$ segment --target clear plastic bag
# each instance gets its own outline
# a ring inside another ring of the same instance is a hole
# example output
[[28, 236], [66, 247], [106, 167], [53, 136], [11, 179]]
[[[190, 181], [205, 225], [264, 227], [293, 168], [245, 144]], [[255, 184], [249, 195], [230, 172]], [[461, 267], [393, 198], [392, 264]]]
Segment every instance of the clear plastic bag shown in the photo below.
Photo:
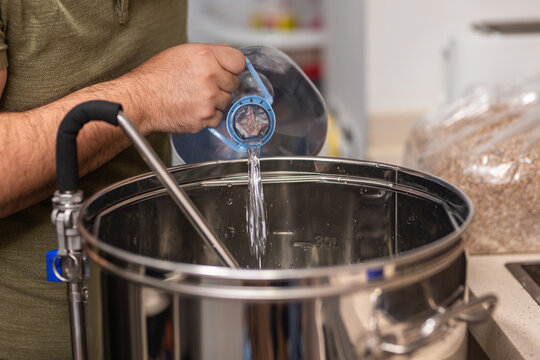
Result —
[[477, 87], [456, 102], [437, 110], [415, 124], [407, 141], [404, 162], [406, 166], [424, 171], [452, 182], [470, 196], [476, 208], [476, 214], [469, 232], [471, 239], [469, 250], [473, 253], [508, 253], [540, 251], [540, 77], [528, 81], [497, 88]]

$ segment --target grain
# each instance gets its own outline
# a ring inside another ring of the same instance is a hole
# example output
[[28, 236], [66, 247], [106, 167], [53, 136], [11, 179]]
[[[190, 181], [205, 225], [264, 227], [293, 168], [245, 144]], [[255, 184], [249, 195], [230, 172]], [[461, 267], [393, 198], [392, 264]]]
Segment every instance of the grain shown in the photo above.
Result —
[[517, 106], [509, 104], [490, 104], [482, 107], [481, 111], [465, 112], [454, 109], [440, 118], [432, 117], [419, 122], [413, 129], [407, 142], [405, 160], [406, 166], [422, 170], [451, 182], [471, 197], [476, 209], [476, 215], [469, 230], [470, 239], [469, 248], [471, 252], [476, 254], [525, 252], [540, 251], [540, 105], [536, 104]]

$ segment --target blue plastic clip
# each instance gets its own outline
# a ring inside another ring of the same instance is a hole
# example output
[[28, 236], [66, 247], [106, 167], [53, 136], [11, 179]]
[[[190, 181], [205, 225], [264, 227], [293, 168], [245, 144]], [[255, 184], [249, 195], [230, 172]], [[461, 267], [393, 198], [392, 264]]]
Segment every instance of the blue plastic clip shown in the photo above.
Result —
[[[52, 282], [62, 282], [62, 280], [57, 277], [53, 269], [54, 265], [56, 267], [57, 273], [61, 274], [62, 273], [61, 268], [61, 262], [60, 257], [57, 257], [58, 250], [56, 249], [54, 250], [48, 251], [46, 254], [46, 269], [47, 281]], [[54, 261], [55, 257], [56, 257], [56, 260]], [[54, 264], [53, 266], [53, 260]]]
[[246, 56], [245, 62], [246, 60], [246, 66], [248, 70], [251, 74], [254, 79], [262, 92], [264, 96], [264, 98], [268, 104], [268, 105], [272, 105], [273, 101], [273, 98], [268, 91], [260, 77], [247, 57]]
[[209, 131], [221, 141], [231, 148], [237, 152], [241, 153], [245, 153], [247, 151], [246, 148], [239, 144], [231, 141], [227, 138], [220, 132], [214, 128], [207, 128], [208, 130]]

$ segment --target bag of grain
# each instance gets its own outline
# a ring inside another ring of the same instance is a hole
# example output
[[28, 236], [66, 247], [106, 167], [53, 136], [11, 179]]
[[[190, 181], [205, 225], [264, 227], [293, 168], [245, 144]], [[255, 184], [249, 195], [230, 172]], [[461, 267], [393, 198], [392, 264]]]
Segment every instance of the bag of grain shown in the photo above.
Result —
[[450, 181], [470, 196], [476, 208], [476, 214], [469, 232], [471, 239], [469, 246], [471, 253], [508, 253], [540, 251], [540, 78], [501, 88], [478, 87], [454, 103], [437, 110], [415, 124], [407, 141], [404, 162], [406, 166], [422, 170]]

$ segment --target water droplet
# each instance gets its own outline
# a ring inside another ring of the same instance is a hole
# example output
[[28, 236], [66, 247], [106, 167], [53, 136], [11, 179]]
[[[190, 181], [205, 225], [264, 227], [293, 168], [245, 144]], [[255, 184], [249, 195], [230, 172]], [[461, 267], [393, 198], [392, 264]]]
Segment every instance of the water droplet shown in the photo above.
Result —
[[231, 188], [229, 187], [232, 187], [232, 185], [233, 184], [229, 183], [228, 182], [227, 187]]
[[229, 198], [227, 202], [227, 206], [228, 204], [229, 206], [233, 204], [233, 199], [231, 198]]
[[406, 223], [409, 225], [413, 224], [417, 220], [417, 216], [416, 215], [412, 215], [408, 217]]

